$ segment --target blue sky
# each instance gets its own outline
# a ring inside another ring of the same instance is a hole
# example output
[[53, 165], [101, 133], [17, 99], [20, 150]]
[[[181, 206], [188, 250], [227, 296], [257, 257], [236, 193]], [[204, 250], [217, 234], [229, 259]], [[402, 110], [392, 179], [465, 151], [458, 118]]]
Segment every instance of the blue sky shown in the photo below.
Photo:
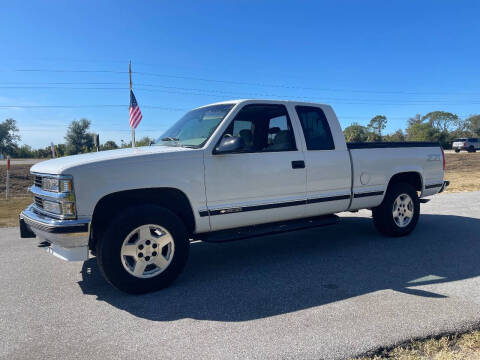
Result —
[[365, 125], [377, 113], [388, 117], [387, 132], [404, 128], [408, 117], [436, 110], [451, 111], [463, 117], [480, 111], [480, 36], [480, 1], [367, 1], [113, 1], [52, 1], [33, 1], [3, 2], [0, 14], [0, 31], [2, 54], [0, 58], [0, 120], [11, 117], [18, 121], [23, 142], [39, 148], [53, 142], [62, 143], [69, 121], [86, 117], [92, 121], [92, 131], [99, 132], [102, 140], [129, 140], [128, 115], [128, 61], [132, 60], [134, 75], [134, 90], [144, 118], [137, 130], [137, 136], [157, 136], [182, 115], [183, 110], [212, 102], [235, 98], [267, 98], [315, 101], [332, 104], [343, 126], [355, 121]]

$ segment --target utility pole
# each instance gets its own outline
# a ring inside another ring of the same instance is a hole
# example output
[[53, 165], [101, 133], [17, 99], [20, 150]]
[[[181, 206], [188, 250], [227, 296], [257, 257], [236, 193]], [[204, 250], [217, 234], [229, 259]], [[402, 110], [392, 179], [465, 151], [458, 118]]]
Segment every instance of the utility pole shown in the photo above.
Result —
[[55, 146], [53, 142], [51, 142], [51, 150], [52, 158], [55, 158], [56, 157]]
[[10, 172], [10, 156], [7, 156], [7, 164], [6, 181], [6, 200], [10, 199], [9, 198], [9, 194]]
[[97, 153], [99, 150], [100, 143], [99, 138], [99, 134], [93, 134], [94, 145], [96, 149]]
[[[130, 96], [131, 98], [132, 86], [132, 79], [131, 64], [131, 60], [129, 63], [129, 73], [130, 91]], [[134, 147], [136, 146], [135, 141], [135, 130], [132, 126], [131, 130], [132, 132], [132, 147]]]

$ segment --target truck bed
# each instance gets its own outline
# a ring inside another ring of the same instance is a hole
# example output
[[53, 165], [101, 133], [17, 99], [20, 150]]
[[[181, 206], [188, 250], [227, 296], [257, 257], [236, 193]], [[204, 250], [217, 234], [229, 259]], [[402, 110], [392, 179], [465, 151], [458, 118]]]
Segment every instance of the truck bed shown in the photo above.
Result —
[[[433, 142], [363, 142], [359, 143], [347, 143], [347, 147], [351, 157], [353, 181], [352, 188], [357, 197], [352, 200], [351, 208], [354, 209], [375, 207], [380, 203], [392, 176], [403, 173], [415, 173], [419, 175], [422, 182], [421, 197], [432, 195], [438, 192], [443, 184], [442, 150], [439, 143]], [[369, 196], [374, 194], [380, 194], [377, 196]], [[361, 194], [367, 194], [363, 198]]]

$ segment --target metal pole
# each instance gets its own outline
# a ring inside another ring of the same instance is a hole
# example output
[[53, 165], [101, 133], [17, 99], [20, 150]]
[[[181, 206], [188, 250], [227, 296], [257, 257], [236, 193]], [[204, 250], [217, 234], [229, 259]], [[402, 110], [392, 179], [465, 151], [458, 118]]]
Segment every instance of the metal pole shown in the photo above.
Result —
[[[129, 63], [129, 75], [130, 89], [130, 93], [132, 90], [132, 81], [131, 64], [131, 60]], [[135, 130], [132, 126], [131, 132], [132, 130], [132, 147], [134, 147], [136, 146], [135, 141]]]
[[51, 148], [52, 158], [55, 158], [56, 156], [54, 143], [52, 141], [51, 144]]
[[6, 200], [10, 199], [9, 198], [9, 186], [10, 180], [9, 182], [10, 174], [10, 158], [11, 157], [7, 156], [7, 165], [6, 182]]

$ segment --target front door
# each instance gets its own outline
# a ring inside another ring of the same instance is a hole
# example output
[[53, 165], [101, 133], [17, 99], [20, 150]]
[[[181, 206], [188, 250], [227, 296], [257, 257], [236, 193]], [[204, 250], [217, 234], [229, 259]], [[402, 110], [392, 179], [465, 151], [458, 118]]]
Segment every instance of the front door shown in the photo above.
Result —
[[217, 230], [305, 217], [306, 175], [303, 152], [299, 149], [288, 111], [284, 105], [274, 104], [250, 104], [243, 107], [237, 114], [228, 127], [223, 136], [234, 136], [243, 138], [244, 148], [234, 153], [222, 154], [206, 153], [205, 158], [205, 177], [208, 213], [212, 230]]

